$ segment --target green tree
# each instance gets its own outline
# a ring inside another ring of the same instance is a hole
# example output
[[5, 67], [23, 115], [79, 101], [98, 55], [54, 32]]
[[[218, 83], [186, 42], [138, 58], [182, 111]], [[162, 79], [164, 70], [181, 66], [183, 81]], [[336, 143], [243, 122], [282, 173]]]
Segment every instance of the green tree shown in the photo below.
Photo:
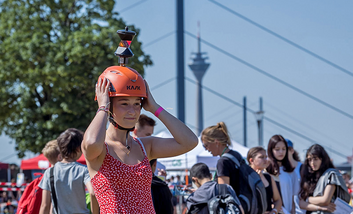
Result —
[[[15, 141], [19, 157], [23, 157], [25, 151], [40, 152], [46, 142], [55, 138], [63, 131], [70, 127], [85, 130], [94, 116], [97, 106], [94, 100], [94, 88], [99, 75], [106, 67], [118, 64], [118, 58], [114, 54], [120, 40], [115, 31], [125, 28], [125, 23], [113, 10], [114, 0], [1, 0], [0, 5], [0, 107], [0, 132], [5, 133]], [[150, 57], [141, 50], [141, 44], [136, 36], [131, 47], [135, 57], [129, 59], [129, 65], [143, 74], [145, 66], [152, 65]], [[139, 30], [133, 26], [129, 26], [129, 30], [135, 31], [138, 36]]]

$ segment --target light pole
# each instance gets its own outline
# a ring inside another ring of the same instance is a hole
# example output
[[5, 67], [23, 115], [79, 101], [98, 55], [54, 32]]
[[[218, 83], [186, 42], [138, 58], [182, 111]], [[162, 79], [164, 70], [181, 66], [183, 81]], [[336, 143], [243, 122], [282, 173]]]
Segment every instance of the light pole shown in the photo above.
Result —
[[262, 127], [261, 124], [262, 124], [264, 115], [264, 111], [257, 111], [259, 112], [255, 112], [255, 117], [257, 121], [258, 129], [258, 136], [259, 146], [263, 146], [263, 139], [261, 127]]

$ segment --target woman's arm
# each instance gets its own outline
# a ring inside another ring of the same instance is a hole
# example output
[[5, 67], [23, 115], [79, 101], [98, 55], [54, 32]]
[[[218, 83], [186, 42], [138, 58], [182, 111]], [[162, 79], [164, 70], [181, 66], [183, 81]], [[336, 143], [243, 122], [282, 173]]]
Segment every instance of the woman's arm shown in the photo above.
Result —
[[[106, 125], [108, 121], [107, 117], [108, 113], [104, 111], [99, 111], [97, 113], [84, 134], [84, 138], [81, 147], [85, 157], [87, 160], [91, 160], [97, 158], [102, 152], [104, 148], [105, 135], [106, 131]], [[96, 87], [96, 92], [98, 104], [99, 107], [104, 106], [109, 109], [110, 104], [109, 103], [109, 87], [110, 81], [104, 77], [104, 80], [99, 80]]]
[[299, 204], [300, 208], [308, 211], [323, 211], [334, 212], [335, 210], [336, 205], [334, 203], [330, 203], [326, 206], [321, 206], [313, 204], [309, 204], [311, 203], [305, 201], [301, 199], [299, 202]]
[[281, 210], [282, 206], [282, 202], [279, 191], [278, 190], [277, 186], [274, 180], [271, 175], [271, 180], [273, 195], [273, 201], [274, 207], [277, 211], [278, 213]]
[[[142, 140], [147, 148], [149, 159], [153, 159], [167, 157], [176, 156], [187, 152], [191, 150], [196, 147], [198, 143], [198, 139], [194, 133], [182, 122], [169, 113], [167, 111], [163, 110], [158, 117], [163, 123], [167, 128], [174, 138], [165, 139], [165, 138], [150, 137], [144, 138]], [[154, 113], [158, 110], [160, 106], [156, 103], [150, 91], [147, 83], [146, 82], [147, 92], [147, 98], [143, 104], [143, 108], [147, 111]]]
[[330, 184], [325, 187], [324, 194], [323, 196], [311, 197], [308, 198], [308, 202], [311, 204], [313, 204], [323, 206], [328, 206], [331, 201], [333, 195], [336, 189], [336, 185], [332, 185]]
[[40, 209], [39, 214], [48, 214], [50, 213], [51, 203], [51, 192], [47, 190], [44, 190], [43, 188], [42, 195], [42, 200]]

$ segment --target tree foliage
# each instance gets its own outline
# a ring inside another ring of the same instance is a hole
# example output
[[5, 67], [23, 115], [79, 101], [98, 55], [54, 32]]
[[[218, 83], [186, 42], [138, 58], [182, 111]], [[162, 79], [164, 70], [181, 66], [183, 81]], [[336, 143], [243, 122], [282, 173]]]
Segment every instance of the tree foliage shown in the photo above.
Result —
[[[61, 132], [70, 127], [78, 128], [84, 131], [88, 126], [96, 111], [97, 105], [94, 101], [94, 87], [98, 77], [106, 67], [118, 64], [118, 59], [114, 54], [120, 40], [115, 31], [125, 28], [125, 23], [113, 9], [115, 1], [113, 0], [5, 0], [0, 2], [0, 113], [0, 131], [6, 134], [15, 141], [19, 157], [23, 156], [25, 151], [40, 152], [46, 142], [56, 138]], [[131, 47], [135, 57], [129, 59], [129, 65], [143, 74], [144, 67], [152, 64], [150, 57], [141, 50], [141, 44], [136, 36]], [[138, 36], [139, 30], [133, 26], [129, 26], [129, 30], [135, 31]]]

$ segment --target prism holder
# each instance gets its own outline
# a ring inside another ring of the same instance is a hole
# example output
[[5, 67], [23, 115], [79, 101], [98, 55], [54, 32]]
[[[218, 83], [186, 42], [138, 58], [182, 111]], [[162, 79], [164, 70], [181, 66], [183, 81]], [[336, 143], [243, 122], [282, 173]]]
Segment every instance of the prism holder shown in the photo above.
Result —
[[134, 56], [130, 48], [131, 43], [136, 34], [134, 31], [129, 31], [127, 26], [126, 25], [125, 30], [118, 30], [117, 33], [119, 36], [121, 40], [117, 49], [115, 52], [115, 55], [120, 57], [119, 58], [120, 66], [125, 66], [128, 62], [128, 58]]

